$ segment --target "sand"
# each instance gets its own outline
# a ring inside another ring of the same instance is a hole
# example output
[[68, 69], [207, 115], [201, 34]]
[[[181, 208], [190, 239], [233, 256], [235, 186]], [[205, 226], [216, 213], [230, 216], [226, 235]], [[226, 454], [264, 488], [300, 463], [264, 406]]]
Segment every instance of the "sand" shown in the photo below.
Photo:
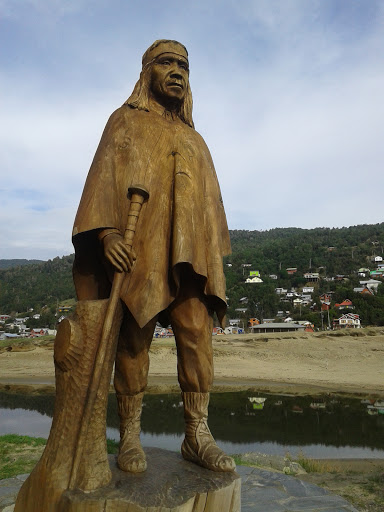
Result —
[[[213, 341], [215, 372], [215, 381], [213, 391], [231, 391], [248, 389], [281, 393], [309, 394], [325, 392], [355, 396], [366, 395], [384, 397], [384, 328], [379, 328], [359, 330], [359, 336], [341, 335], [337, 332], [323, 333], [285, 333], [214, 336]], [[23, 351], [4, 351], [0, 353], [0, 388], [31, 386], [37, 388], [54, 386], [53, 346], [47, 347], [38, 346], [32, 350]], [[154, 340], [151, 348], [150, 361], [151, 361], [148, 391], [157, 392], [177, 391], [176, 365], [177, 365], [175, 342], [173, 338]]]

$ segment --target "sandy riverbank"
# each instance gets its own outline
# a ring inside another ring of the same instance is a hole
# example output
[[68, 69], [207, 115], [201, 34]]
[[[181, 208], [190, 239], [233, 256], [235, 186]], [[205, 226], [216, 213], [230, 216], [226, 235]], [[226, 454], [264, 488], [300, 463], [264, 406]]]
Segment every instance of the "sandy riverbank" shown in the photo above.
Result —
[[[384, 397], [384, 328], [363, 329], [357, 335], [339, 335], [345, 333], [277, 333], [271, 334], [215, 336], [213, 340], [215, 371], [214, 391], [250, 389], [257, 390], [306, 394], [321, 392], [344, 393], [352, 395], [372, 395]], [[37, 347], [32, 350], [10, 351], [5, 350], [0, 353], [0, 389], [6, 386], [19, 387], [30, 386], [37, 387], [54, 386], [53, 346]], [[176, 352], [174, 338], [154, 340], [151, 350], [151, 362], [149, 382], [149, 391], [158, 392], [177, 391], [176, 366]]]

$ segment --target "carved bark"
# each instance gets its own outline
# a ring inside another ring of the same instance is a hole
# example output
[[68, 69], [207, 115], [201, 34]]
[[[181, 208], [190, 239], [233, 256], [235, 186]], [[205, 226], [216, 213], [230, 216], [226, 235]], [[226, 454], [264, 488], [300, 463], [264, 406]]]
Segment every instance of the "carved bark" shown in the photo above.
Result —
[[[52, 512], [58, 510], [57, 505], [63, 492], [68, 488], [81, 419], [85, 405], [108, 300], [78, 301], [74, 317], [63, 320], [59, 325], [54, 353], [56, 380], [56, 400], [52, 426], [45, 450], [40, 460], [19, 492], [15, 506], [15, 512]], [[79, 489], [90, 491], [107, 484], [111, 478], [106, 446], [106, 409], [112, 370], [115, 358], [117, 338], [121, 322], [122, 312], [119, 304], [110, 334], [111, 349], [108, 353], [88, 431], [77, 480]]]

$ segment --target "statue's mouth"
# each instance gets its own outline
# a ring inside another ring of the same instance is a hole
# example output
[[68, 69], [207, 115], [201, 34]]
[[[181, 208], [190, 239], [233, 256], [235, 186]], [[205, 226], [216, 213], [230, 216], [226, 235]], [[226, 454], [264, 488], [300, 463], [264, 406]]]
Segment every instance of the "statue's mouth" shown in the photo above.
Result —
[[183, 89], [183, 85], [181, 83], [175, 82], [169, 82], [167, 85], [170, 87], [177, 87], [181, 89]]

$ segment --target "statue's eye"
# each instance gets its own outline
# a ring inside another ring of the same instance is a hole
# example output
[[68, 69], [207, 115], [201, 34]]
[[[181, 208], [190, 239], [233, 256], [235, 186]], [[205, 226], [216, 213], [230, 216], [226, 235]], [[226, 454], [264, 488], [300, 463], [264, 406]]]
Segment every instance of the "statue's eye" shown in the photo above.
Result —
[[166, 65], [170, 65], [170, 61], [169, 60], [165, 60], [161, 62], [161, 64]]

